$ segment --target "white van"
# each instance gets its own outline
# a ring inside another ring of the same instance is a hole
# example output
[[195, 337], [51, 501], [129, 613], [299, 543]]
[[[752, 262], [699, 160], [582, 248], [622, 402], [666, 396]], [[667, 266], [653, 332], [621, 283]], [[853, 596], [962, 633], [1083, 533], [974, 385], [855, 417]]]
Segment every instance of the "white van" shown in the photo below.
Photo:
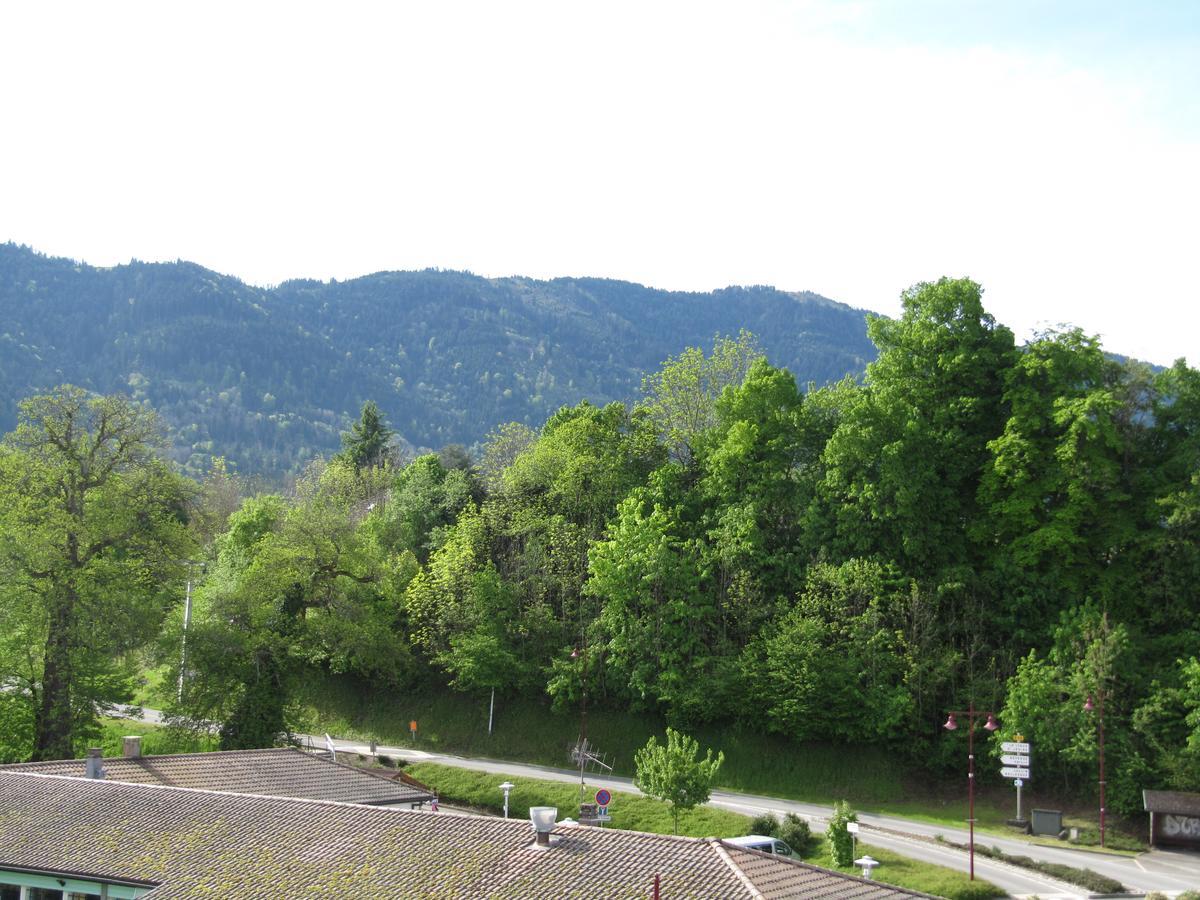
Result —
[[796, 857], [794, 851], [784, 842], [769, 836], [755, 835], [744, 836], [724, 839], [724, 842], [747, 849], [789, 857]]

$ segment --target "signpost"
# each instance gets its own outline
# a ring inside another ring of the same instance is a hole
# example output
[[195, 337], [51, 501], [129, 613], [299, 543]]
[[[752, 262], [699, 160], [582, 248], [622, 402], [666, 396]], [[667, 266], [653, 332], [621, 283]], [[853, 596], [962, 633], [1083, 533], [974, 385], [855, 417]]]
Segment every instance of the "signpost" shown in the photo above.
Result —
[[1021, 807], [1021, 791], [1024, 783], [1030, 779], [1030, 744], [1024, 741], [1022, 735], [1017, 734], [1014, 741], [1000, 743], [1002, 752], [1000, 759], [1002, 764], [1001, 773], [1003, 777], [1012, 779], [1017, 792], [1017, 809], [1016, 818], [1012, 823], [1020, 825], [1024, 824]]

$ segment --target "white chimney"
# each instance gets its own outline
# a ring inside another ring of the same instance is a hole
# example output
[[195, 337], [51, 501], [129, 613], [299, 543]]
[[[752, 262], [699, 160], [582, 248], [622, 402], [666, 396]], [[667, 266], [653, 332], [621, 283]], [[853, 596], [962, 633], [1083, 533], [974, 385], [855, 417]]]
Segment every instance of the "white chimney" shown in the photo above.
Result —
[[141, 742], [142, 740], [141, 736], [134, 735], [123, 737], [123, 757], [133, 759], [140, 758], [142, 754]]
[[103, 779], [105, 776], [102, 763], [102, 752], [101, 748], [89, 748], [87, 752], [86, 765], [86, 777], [92, 779]]
[[539, 846], [549, 846], [551, 833], [553, 832], [556, 823], [557, 813], [557, 807], [530, 807], [529, 812], [531, 821], [535, 831], [536, 841]]

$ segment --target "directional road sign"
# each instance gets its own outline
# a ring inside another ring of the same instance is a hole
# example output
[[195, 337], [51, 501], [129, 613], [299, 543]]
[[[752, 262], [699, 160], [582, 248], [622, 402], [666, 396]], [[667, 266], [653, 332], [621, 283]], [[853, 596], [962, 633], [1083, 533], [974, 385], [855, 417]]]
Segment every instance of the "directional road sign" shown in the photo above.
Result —
[[1029, 766], [1029, 756], [1021, 754], [1005, 754], [1000, 756], [1000, 760], [1003, 765], [1014, 766]]
[[1016, 767], [1005, 767], [1001, 769], [1001, 777], [1016, 779], [1030, 779], [1030, 771], [1028, 768]]
[[1030, 751], [1030, 744], [1027, 742], [1001, 742], [1001, 750], [1006, 753], [1021, 753], [1028, 754]]

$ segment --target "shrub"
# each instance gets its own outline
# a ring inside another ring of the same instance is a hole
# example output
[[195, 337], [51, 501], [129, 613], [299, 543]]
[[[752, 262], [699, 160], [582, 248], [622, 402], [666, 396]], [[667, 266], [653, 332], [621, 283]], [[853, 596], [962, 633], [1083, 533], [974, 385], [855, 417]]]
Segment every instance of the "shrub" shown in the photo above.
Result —
[[950, 900], [990, 900], [1007, 896], [1006, 892], [989, 883], [976, 881], [949, 889], [946, 896]]
[[749, 827], [750, 829], [749, 833], [758, 835], [769, 836], [777, 836], [780, 825], [779, 821], [772, 813], [763, 813], [751, 819]]
[[[1045, 874], [1063, 881], [1083, 887], [1094, 893], [1122, 893], [1126, 890], [1123, 885], [1118, 881], [1088, 869], [1077, 868], [1061, 864], [1038, 861], [1026, 856], [1010, 855], [995, 847], [976, 846], [976, 852], [1015, 865]], [[957, 843], [955, 846], [965, 847]]]
[[829, 844], [831, 857], [835, 867], [850, 867], [853, 863], [853, 841], [847, 826], [851, 821], [857, 822], [857, 816], [851, 809], [847, 801], [842, 800], [835, 805], [833, 814], [830, 818], [826, 834]]
[[789, 812], [773, 834], [786, 843], [798, 854], [802, 856], [807, 855], [813, 844], [813, 835], [808, 821], [795, 814]]

